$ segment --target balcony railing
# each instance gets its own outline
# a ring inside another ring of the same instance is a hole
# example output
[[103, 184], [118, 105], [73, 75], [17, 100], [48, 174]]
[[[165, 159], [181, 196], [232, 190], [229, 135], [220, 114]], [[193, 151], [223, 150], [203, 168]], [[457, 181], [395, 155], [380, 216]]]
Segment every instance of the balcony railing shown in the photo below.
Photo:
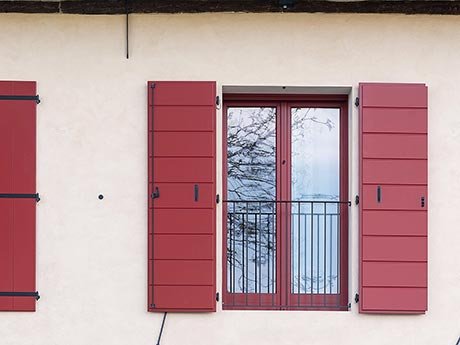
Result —
[[346, 233], [348, 209], [349, 202], [331, 201], [256, 201], [226, 200], [224, 204], [227, 234], [226, 249], [226, 265], [224, 303], [225, 309], [323, 309], [343, 309], [347, 307], [346, 282], [343, 276], [347, 263], [343, 261], [348, 238], [343, 238]]

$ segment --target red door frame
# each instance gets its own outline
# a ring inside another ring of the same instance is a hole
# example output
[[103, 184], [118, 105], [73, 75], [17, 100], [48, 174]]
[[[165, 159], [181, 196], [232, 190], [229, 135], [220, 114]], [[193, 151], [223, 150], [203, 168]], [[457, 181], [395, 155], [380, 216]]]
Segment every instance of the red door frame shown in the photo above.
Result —
[[[291, 194], [291, 128], [290, 108], [295, 107], [340, 108], [340, 201], [345, 203], [340, 204], [340, 293], [335, 295], [321, 294], [291, 294], [291, 279], [290, 216], [286, 217], [289, 223], [281, 224], [283, 213], [291, 211], [284, 210], [280, 203], [277, 207], [277, 221], [276, 270], [276, 294], [233, 293], [227, 292], [227, 205], [223, 205], [223, 239], [222, 243], [223, 287], [223, 309], [232, 310], [284, 310], [288, 309], [303, 310], [348, 310], [348, 207], [347, 203], [348, 199], [348, 99], [347, 95], [263, 95], [241, 94], [224, 94], [222, 118], [223, 128], [223, 157], [222, 161], [223, 199], [227, 198], [227, 111], [230, 106], [255, 107], [260, 106], [276, 108], [276, 162], [277, 200], [290, 200]], [[287, 164], [279, 164], [283, 158]], [[286, 266], [283, 271], [281, 265]]]

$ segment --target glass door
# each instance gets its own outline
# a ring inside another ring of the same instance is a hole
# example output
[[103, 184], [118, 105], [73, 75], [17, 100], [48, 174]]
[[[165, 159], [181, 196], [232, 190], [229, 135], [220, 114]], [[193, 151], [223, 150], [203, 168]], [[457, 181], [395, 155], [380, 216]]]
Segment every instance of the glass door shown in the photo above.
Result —
[[229, 307], [247, 308], [256, 307], [275, 308], [279, 306], [278, 256], [277, 249], [279, 241], [276, 220], [277, 174], [277, 124], [279, 116], [279, 106], [275, 103], [261, 103], [255, 104], [235, 103], [226, 107], [226, 173], [227, 201], [224, 205], [227, 230], [227, 236], [225, 252], [226, 266], [224, 303]]

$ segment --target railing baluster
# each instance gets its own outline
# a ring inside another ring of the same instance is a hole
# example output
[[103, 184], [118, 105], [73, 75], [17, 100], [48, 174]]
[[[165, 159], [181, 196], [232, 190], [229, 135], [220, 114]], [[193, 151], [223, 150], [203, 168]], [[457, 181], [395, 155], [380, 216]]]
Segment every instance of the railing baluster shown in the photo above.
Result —
[[316, 261], [317, 267], [317, 273], [316, 290], [317, 294], [319, 294], [320, 274], [320, 263], [319, 258], [320, 256], [319, 251], [320, 241], [319, 236], [320, 232], [319, 231], [320, 223], [319, 214], [317, 214], [317, 241], [316, 245], [317, 257], [317, 263]]
[[[236, 238], [235, 230], [235, 226], [233, 223], [233, 232], [232, 230], [233, 236], [233, 242], [232, 261], [232, 265], [231, 270], [234, 272], [232, 273], [233, 279], [231, 283], [232, 285], [233, 297], [233, 305], [235, 305], [235, 279], [235, 267], [236, 253], [236, 249], [235, 236]], [[235, 203], [236, 202], [233, 202], [233, 211], [235, 214], [236, 216]]]
[[262, 255], [262, 248], [261, 244], [262, 240], [262, 206], [260, 200], [259, 203], [259, 228], [257, 233], [256, 236], [259, 235], [259, 251], [258, 249], [259, 256], [256, 256], [258, 268], [259, 276], [259, 306], [261, 306], [261, 297], [263, 285], [262, 284], [262, 274], [261, 276], [262, 268], [262, 259], [261, 261]]
[[326, 300], [326, 250], [327, 246], [326, 239], [327, 241], [326, 234], [326, 224], [327, 218], [326, 211], [327, 213], [326, 207], [326, 203], [323, 204], [324, 208], [324, 220], [323, 218], [324, 226], [324, 235], [323, 233], [324, 239], [323, 258], [323, 287], [324, 301], [324, 305], [327, 305]]
[[300, 261], [301, 263], [300, 252], [300, 207], [300, 202], [297, 203], [298, 215], [297, 219], [298, 223], [298, 235], [297, 239], [298, 243], [298, 258], [297, 262], [298, 268], [298, 275], [297, 279], [298, 289], [298, 306], [300, 306], [300, 283], [301, 281], [300, 276], [301, 272], [301, 268]]
[[304, 289], [303, 293], [306, 294], [307, 294], [307, 213], [304, 214], [304, 229], [305, 227], [304, 236], [304, 272], [305, 270], [304, 277]]
[[338, 308], [340, 305], [340, 296], [341, 288], [340, 284], [341, 278], [340, 280], [341, 275], [340, 258], [341, 247], [340, 244], [340, 240], [341, 224], [340, 226], [341, 220], [341, 214], [340, 216], [341, 209], [339, 208], [340, 204], [337, 204], [337, 215], [338, 213], [337, 221], [337, 225], [336, 229], [337, 235], [337, 269], [336, 267], [337, 275], [337, 295], [336, 293], [337, 302], [336, 304]]
[[233, 215], [232, 213], [228, 213], [228, 219], [229, 223], [230, 231], [229, 235], [230, 239], [229, 243], [227, 245], [229, 246], [231, 255], [230, 261], [232, 262], [232, 266], [229, 273], [226, 275], [229, 276], [230, 293], [234, 293], [234, 291], [232, 287], [233, 277], [232, 273], [234, 264], [234, 253], [233, 244], [234, 246], [233, 239], [234, 234], [233, 229]]
[[242, 216], [242, 265], [242, 292], [244, 295], [245, 291], [245, 247], [245, 220], [244, 213], [240, 216]]
[[310, 221], [310, 249], [311, 253], [310, 264], [310, 291], [310, 296], [311, 302], [310, 300], [310, 305], [313, 305], [313, 254], [314, 256], [313, 249], [313, 237], [314, 217], [313, 212], [314, 214], [313, 202], [311, 202], [310, 205], [311, 212]]
[[257, 226], [257, 215], [254, 211], [254, 282], [255, 280], [254, 288], [254, 292], [257, 293], [257, 259], [258, 261], [257, 254], [257, 235], [258, 231]]
[[[248, 305], [249, 284], [249, 264], [248, 266], [249, 258], [249, 232], [248, 232], [245, 243], [246, 251], [246, 255], [244, 265], [246, 269], [245, 279], [246, 293], [245, 298], [246, 296], [246, 305]], [[246, 203], [246, 210], [245, 208], [246, 216], [246, 226], [249, 227], [249, 209], [248, 211], [249, 205], [247, 201]]]
[[330, 218], [330, 225], [329, 248], [329, 285], [330, 289], [329, 290], [329, 294], [332, 295], [332, 243], [333, 239], [332, 234], [332, 230], [333, 216], [331, 213]]
[[270, 226], [271, 228], [270, 221], [270, 216], [267, 216], [267, 232], [268, 230], [267, 239], [267, 263], [268, 261], [267, 270], [267, 293], [270, 294]]

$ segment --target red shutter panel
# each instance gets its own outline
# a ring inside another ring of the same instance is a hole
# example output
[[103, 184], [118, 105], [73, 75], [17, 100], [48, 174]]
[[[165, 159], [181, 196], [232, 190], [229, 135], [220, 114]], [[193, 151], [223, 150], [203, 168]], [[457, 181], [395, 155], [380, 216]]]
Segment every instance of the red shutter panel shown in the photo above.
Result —
[[424, 313], [427, 309], [427, 119], [427, 87], [423, 84], [391, 84], [365, 83], [360, 85], [360, 265], [360, 313]]
[[24, 82], [0, 81], [0, 311], [35, 311], [36, 295], [35, 288], [35, 237], [36, 187], [36, 99], [36, 82]]
[[149, 163], [149, 203], [148, 222], [149, 226], [148, 311], [215, 311], [216, 302], [215, 263], [215, 217], [216, 197], [215, 124], [216, 112], [215, 108], [216, 92], [215, 82], [148, 82], [149, 133], [148, 140]]

